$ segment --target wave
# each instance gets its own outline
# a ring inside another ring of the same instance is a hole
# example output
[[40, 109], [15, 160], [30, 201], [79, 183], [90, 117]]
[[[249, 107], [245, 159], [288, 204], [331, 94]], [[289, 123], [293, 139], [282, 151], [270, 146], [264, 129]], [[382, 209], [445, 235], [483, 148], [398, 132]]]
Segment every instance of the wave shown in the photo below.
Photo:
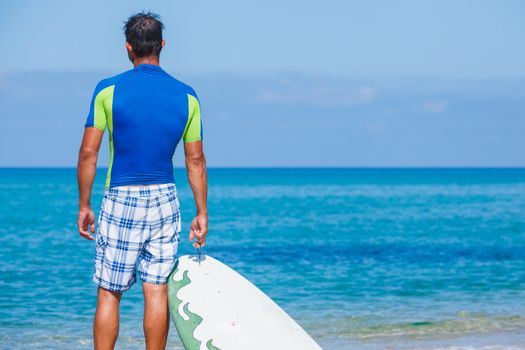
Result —
[[523, 329], [525, 332], [525, 318], [517, 315], [507, 316], [493, 316], [478, 314], [477, 315], [467, 314], [454, 319], [447, 319], [434, 321], [406, 322], [378, 324], [371, 324], [371, 319], [354, 317], [326, 322], [315, 324], [304, 324], [317, 337], [328, 337], [345, 338], [357, 340], [377, 340], [388, 338], [431, 339], [436, 339], [458, 337], [478, 333], [490, 333], [514, 331]]

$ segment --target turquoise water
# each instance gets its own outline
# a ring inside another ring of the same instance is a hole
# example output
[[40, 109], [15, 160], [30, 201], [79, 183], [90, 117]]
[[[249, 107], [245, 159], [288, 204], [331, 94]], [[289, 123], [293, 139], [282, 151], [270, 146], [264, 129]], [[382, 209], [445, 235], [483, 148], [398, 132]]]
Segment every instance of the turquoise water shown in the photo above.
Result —
[[[525, 349], [525, 169], [210, 169], [209, 174], [210, 188], [209, 195], [210, 233], [205, 252], [232, 266], [260, 287], [285, 309], [326, 349]], [[0, 169], [0, 257], [0, 348], [7, 349], [87, 349], [91, 347], [91, 323], [95, 305], [96, 287], [91, 283], [94, 243], [81, 239], [76, 232], [76, 177], [74, 169]], [[140, 285], [136, 284], [123, 298], [119, 349], [143, 349], [141, 317], [143, 308]], [[183, 170], [176, 170], [185, 233], [193, 213], [192, 197]], [[100, 169], [94, 191], [93, 208], [98, 213], [106, 169]], [[169, 349], [180, 349], [180, 343], [172, 327]], [[183, 241], [180, 254], [195, 252], [188, 242]]]

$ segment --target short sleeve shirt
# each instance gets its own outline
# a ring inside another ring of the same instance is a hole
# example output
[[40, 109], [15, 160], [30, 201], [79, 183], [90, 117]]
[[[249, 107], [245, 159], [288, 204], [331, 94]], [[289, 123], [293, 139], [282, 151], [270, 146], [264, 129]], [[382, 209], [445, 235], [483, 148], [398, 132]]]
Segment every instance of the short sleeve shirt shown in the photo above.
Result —
[[174, 182], [172, 160], [177, 145], [182, 138], [184, 143], [203, 140], [202, 124], [199, 101], [194, 89], [174, 78], [157, 65], [141, 64], [131, 70], [99, 82], [94, 91], [85, 127], [95, 127], [103, 132], [107, 129], [109, 133], [110, 159], [106, 181], [106, 188], [125, 185], [142, 185]]

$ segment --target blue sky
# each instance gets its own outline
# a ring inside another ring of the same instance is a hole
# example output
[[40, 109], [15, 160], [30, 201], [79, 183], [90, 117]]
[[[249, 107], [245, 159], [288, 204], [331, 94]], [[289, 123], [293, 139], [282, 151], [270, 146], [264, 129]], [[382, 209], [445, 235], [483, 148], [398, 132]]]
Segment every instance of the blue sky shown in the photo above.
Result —
[[[525, 2], [519, 1], [386, 1], [220, 1], [157, 1], [152, 5], [142, 1], [15, 1], [2, 4], [0, 15], [0, 118], [3, 126], [0, 132], [0, 166], [74, 166], [91, 93], [98, 79], [129, 69], [121, 28], [125, 17], [138, 10], [147, 9], [160, 13], [166, 26], [165, 39], [167, 43], [160, 62], [166, 70], [195, 87], [201, 99], [209, 164], [213, 166], [525, 166], [525, 39]], [[100, 165], [107, 164], [107, 145], [103, 145]], [[182, 167], [180, 152], [174, 160]]]

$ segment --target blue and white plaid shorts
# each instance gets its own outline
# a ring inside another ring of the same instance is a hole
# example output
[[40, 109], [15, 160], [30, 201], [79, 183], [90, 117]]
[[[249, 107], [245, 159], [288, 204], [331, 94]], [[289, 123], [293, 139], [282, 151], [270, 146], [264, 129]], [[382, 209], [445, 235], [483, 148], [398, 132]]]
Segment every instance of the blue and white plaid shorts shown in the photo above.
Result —
[[180, 239], [181, 224], [179, 203], [175, 183], [138, 186], [116, 186], [105, 191], [100, 211], [96, 233], [95, 264], [95, 272], [92, 280], [99, 286], [110, 291], [123, 292], [130, 288], [136, 281], [136, 274], [137, 268], [142, 281], [155, 284], [165, 284], [176, 262], [178, 246]]

